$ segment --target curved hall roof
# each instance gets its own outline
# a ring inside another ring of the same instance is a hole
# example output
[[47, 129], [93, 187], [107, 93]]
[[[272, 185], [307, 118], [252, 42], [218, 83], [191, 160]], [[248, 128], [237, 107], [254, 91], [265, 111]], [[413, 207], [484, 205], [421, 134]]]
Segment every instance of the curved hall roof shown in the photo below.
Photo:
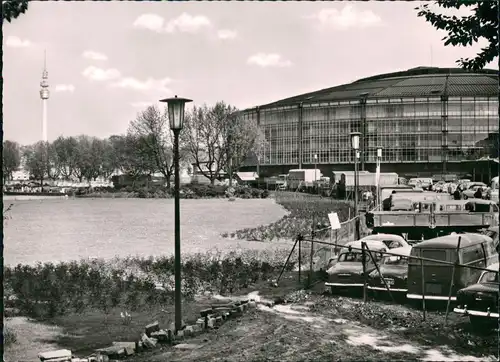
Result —
[[442, 96], [440, 95], [471, 97], [498, 97], [498, 70], [486, 69], [475, 72], [457, 68], [418, 67], [404, 71], [382, 74], [360, 79], [354, 82], [286, 98], [282, 100], [259, 106], [263, 109], [305, 103], [319, 103], [323, 102], [359, 99], [363, 97], [370, 98], [389, 98]]

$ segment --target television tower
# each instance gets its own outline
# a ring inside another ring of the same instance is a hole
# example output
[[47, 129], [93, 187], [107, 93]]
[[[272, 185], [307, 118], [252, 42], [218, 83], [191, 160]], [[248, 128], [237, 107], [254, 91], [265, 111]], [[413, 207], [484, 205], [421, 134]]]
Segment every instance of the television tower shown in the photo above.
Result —
[[41, 88], [40, 91], [40, 95], [42, 103], [42, 139], [45, 143], [48, 141], [47, 130], [47, 105], [49, 97], [49, 93], [48, 74], [46, 67], [46, 52], [44, 52], [44, 68], [42, 74], [42, 80], [40, 83]]

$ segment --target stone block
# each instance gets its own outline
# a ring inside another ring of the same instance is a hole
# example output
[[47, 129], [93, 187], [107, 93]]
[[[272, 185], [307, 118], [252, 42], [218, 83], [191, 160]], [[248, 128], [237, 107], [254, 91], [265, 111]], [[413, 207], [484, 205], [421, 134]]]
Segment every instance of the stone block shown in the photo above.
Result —
[[177, 330], [176, 336], [176, 340], [180, 340], [184, 339], [184, 335], [185, 336], [184, 330], [179, 330], [178, 332]]
[[212, 308], [208, 309], [205, 309], [201, 311], [200, 312], [201, 317], [205, 317], [212, 313]]
[[152, 338], [156, 338], [160, 343], [166, 343], [169, 341], [168, 337], [168, 333], [164, 330], [160, 330], [158, 331], [152, 332], [151, 335]]
[[248, 308], [248, 304], [246, 303], [241, 304], [239, 307], [242, 308], [243, 311], [246, 311]]
[[255, 309], [256, 307], [256, 302], [254, 301], [249, 301], [248, 304], [248, 308], [251, 309]]
[[112, 344], [115, 346], [119, 346], [125, 348], [133, 349], [135, 352], [136, 348], [136, 342], [124, 342], [120, 341], [118, 342], [113, 342]]
[[116, 345], [114, 345], [109, 347], [98, 349], [97, 348], [96, 352], [102, 355], [104, 355], [115, 358], [115, 357], [119, 358], [125, 356], [125, 348], [122, 346]]
[[207, 319], [207, 323], [206, 327], [210, 329], [213, 329], [215, 326], [215, 319], [213, 318], [209, 318]]
[[152, 349], [156, 347], [156, 340], [147, 336], [144, 332], [141, 337], [141, 341], [143, 345], [144, 348], [148, 349]]
[[193, 330], [193, 335], [197, 335], [201, 333], [203, 329], [199, 324], [196, 324], [192, 326]]
[[109, 358], [107, 355], [97, 354], [96, 358], [96, 362], [109, 362], [110, 359]]
[[217, 316], [215, 319], [215, 325], [217, 326], [221, 326], [223, 324], [223, 320], [222, 316]]
[[194, 331], [193, 326], [189, 325], [190, 326], [186, 326], [185, 330], [184, 330], [186, 337], [192, 336], [194, 335]]
[[174, 334], [172, 330], [170, 329], [168, 329], [167, 332], [168, 343], [172, 343], [174, 340]]
[[44, 352], [39, 353], [38, 356], [41, 361], [55, 360], [59, 360], [63, 361], [65, 359], [69, 361], [71, 360], [72, 356], [72, 352], [69, 350], [65, 349], [61, 349], [61, 350], [50, 351]]
[[148, 337], [150, 337], [152, 332], [155, 332], [160, 330], [159, 326], [159, 322], [157, 321], [154, 322], [150, 324], [145, 327], [145, 332]]

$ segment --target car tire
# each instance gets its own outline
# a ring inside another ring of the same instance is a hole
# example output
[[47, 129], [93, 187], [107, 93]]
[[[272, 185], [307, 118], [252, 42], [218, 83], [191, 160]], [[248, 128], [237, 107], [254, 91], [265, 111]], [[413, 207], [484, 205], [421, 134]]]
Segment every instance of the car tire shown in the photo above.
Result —
[[467, 195], [463, 195], [463, 199], [466, 200], [468, 199], [468, 196]]

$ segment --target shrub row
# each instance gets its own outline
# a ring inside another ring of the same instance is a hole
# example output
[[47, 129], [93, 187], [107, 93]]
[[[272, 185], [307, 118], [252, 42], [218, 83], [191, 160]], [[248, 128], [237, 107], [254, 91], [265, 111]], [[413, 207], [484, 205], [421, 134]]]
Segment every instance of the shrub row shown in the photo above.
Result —
[[[77, 196], [95, 197], [97, 196], [104, 197], [113, 196], [143, 198], [169, 198], [173, 197], [173, 189], [169, 189], [165, 187], [154, 186], [148, 187], [139, 187], [127, 186], [116, 190], [109, 188], [94, 189], [90, 194], [83, 191]], [[212, 198], [224, 198], [229, 196], [229, 191], [227, 186], [215, 185], [192, 184], [180, 186], [180, 197], [187, 199]], [[236, 197], [248, 199], [253, 198], [267, 198], [269, 195], [268, 191], [254, 188], [239, 186], [234, 186], [232, 190], [231, 194]]]
[[276, 201], [284, 207], [289, 213], [277, 222], [267, 225], [239, 230], [232, 233], [225, 233], [221, 235], [224, 237], [234, 237], [238, 239], [251, 240], [270, 241], [280, 239], [293, 239], [299, 234], [310, 236], [314, 222], [316, 230], [327, 228], [329, 224], [328, 214], [332, 212], [337, 212], [341, 223], [349, 218], [349, 213], [350, 205], [346, 202], [312, 196], [298, 199], [288, 198], [277, 199]]
[[[131, 311], [147, 305], [172, 302], [174, 289], [174, 257], [162, 257], [157, 259], [149, 258], [131, 258], [124, 260], [111, 262], [83, 260], [79, 262], [65, 262], [57, 264], [47, 263], [34, 265], [20, 265], [4, 268], [4, 286], [5, 306], [19, 309], [22, 314], [38, 318], [52, 317], [71, 312], [80, 313], [87, 309], [99, 309], [106, 312], [117, 306], [125, 306]], [[183, 278], [182, 291], [185, 299], [208, 290], [219, 293], [233, 293], [260, 280], [266, 280], [280, 271], [286, 259], [285, 251], [268, 255], [249, 252], [238, 255], [234, 252], [226, 255], [202, 254], [185, 257], [182, 268]], [[291, 270], [294, 266], [292, 262], [287, 269]]]

